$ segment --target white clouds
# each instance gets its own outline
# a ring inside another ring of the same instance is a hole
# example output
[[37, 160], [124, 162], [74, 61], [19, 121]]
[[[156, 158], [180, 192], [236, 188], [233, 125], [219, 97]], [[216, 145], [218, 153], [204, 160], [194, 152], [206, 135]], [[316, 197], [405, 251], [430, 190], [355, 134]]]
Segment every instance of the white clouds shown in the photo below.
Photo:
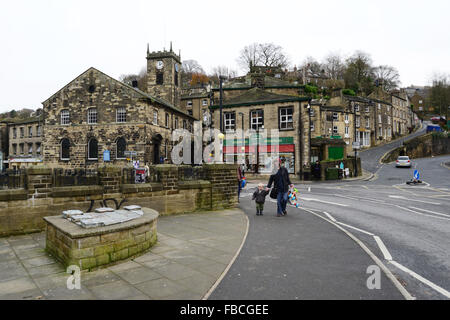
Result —
[[92, 65], [117, 79], [123, 73], [138, 72], [146, 64], [145, 55], [147, 41], [152, 50], [168, 49], [171, 39], [175, 50], [181, 49], [182, 59], [196, 59], [207, 71], [220, 64], [237, 69], [236, 59], [242, 47], [254, 42], [273, 42], [282, 46], [293, 64], [298, 64], [309, 55], [321, 59], [330, 52], [339, 52], [348, 55], [359, 49], [371, 53], [374, 63], [392, 65], [399, 70], [403, 84], [425, 84], [433, 71], [450, 72], [450, 43], [448, 39], [450, 3], [446, 1], [391, 0], [365, 1], [348, 0], [296, 1], [237, 1], [155, 1], [141, 0], [119, 1], [94, 0], [34, 1], [17, 0], [3, 3], [0, 13], [0, 34], [2, 41], [0, 53], [1, 68], [0, 77], [0, 111], [25, 107], [40, 107], [42, 101]]

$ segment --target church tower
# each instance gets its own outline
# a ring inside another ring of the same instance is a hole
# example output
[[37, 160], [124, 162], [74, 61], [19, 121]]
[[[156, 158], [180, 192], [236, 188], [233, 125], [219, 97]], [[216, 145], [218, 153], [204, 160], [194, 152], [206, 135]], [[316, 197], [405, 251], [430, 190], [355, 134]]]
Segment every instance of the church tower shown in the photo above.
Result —
[[172, 47], [172, 43], [170, 43], [170, 50], [166, 52], [166, 50], [154, 52], [150, 52], [147, 45], [147, 92], [151, 95], [165, 100], [177, 107], [180, 107], [181, 89], [181, 57], [173, 52]]

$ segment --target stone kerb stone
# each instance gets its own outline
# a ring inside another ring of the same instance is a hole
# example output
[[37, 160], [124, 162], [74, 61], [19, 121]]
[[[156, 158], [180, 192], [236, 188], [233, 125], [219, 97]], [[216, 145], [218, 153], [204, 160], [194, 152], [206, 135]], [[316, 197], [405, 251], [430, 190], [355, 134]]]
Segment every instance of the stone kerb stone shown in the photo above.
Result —
[[92, 269], [110, 264], [142, 254], [152, 247], [157, 242], [157, 224], [158, 212], [148, 208], [143, 208], [144, 214], [142, 217], [128, 222], [110, 226], [89, 229], [85, 229], [59, 216], [45, 217], [44, 219], [47, 225], [46, 232], [46, 250], [66, 266], [75, 265], [79, 266], [81, 270]]

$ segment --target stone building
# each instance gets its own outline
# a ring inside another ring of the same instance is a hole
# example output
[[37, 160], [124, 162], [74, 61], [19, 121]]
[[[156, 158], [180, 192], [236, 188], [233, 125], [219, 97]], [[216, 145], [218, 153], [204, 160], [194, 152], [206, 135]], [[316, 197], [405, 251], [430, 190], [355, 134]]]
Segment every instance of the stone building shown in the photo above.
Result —
[[[244, 153], [248, 172], [263, 174], [271, 174], [272, 164], [276, 159], [272, 157], [276, 150], [275, 145], [279, 145], [278, 156], [286, 159], [287, 167], [290, 173], [302, 176], [303, 171], [309, 170], [309, 140], [307, 106], [310, 99], [305, 97], [278, 94], [255, 87], [245, 90], [238, 96], [230, 95], [225, 98], [222, 105], [223, 121], [223, 131], [227, 134], [236, 134], [235, 136], [224, 141], [224, 157], [232, 156], [237, 160], [238, 154]], [[220, 108], [215, 99], [215, 104], [210, 107], [215, 128], [220, 129]], [[278, 136], [272, 136], [272, 130], [278, 131]], [[245, 136], [241, 137], [236, 133], [238, 129]]]
[[4, 162], [9, 164], [9, 168], [14, 168], [27, 167], [31, 165], [41, 163], [42, 161], [42, 149], [43, 119], [42, 115], [37, 117], [32, 117], [28, 119], [8, 123], [8, 133], [9, 141], [8, 160]]
[[194, 118], [188, 115], [180, 104], [180, 81], [179, 68], [180, 58], [171, 51], [155, 52], [151, 53], [147, 50], [148, 90], [145, 92], [116, 80], [94, 68], [90, 68], [43, 102], [44, 124], [43, 154], [45, 163], [52, 167], [94, 168], [107, 162], [118, 164], [126, 164], [130, 158], [128, 151], [133, 153], [131, 160], [139, 160], [141, 164], [155, 164], [170, 161], [170, 153], [172, 148], [171, 135], [172, 131], [179, 128], [192, 129]]

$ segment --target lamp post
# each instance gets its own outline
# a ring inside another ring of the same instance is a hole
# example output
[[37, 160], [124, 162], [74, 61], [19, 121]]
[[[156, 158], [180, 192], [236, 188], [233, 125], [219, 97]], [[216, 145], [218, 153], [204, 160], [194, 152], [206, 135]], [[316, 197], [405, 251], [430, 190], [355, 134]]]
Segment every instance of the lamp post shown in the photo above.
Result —
[[357, 148], [356, 144], [357, 140], [356, 127], [356, 108], [355, 104], [353, 104], [354, 122], [354, 134], [355, 144], [354, 148], [355, 152], [355, 160], [354, 164], [355, 168], [355, 177], [359, 176], [358, 175], [357, 162]]
[[219, 100], [220, 118], [220, 132], [223, 132], [223, 111], [222, 113], [223, 105], [223, 81], [225, 78], [224, 76], [220, 75], [219, 78]]
[[309, 161], [311, 164], [311, 107], [309, 103], [307, 106], [308, 111], [309, 123]]
[[244, 152], [244, 163], [245, 161], [245, 148], [244, 131], [244, 113], [240, 112], [239, 113], [240, 117], [241, 115], [241, 121], [242, 137], [242, 143], [241, 150], [243, 154]]

